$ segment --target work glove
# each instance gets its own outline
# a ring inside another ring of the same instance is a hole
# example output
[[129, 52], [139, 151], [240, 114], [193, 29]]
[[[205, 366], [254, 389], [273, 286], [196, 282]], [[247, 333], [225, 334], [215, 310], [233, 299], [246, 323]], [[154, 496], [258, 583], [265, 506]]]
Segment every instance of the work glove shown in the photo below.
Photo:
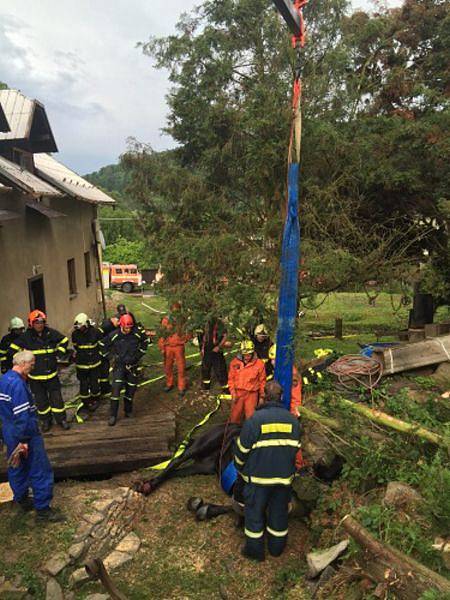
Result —
[[19, 443], [13, 451], [9, 457], [7, 463], [9, 467], [15, 468], [19, 467], [22, 459], [26, 459], [28, 455], [28, 444], [24, 443]]

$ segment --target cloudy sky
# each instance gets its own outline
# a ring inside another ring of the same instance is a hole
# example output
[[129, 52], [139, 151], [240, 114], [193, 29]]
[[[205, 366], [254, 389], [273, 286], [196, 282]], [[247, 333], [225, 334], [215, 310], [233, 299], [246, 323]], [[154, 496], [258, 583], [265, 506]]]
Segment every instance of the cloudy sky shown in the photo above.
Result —
[[[164, 97], [168, 89], [167, 74], [152, 68], [151, 60], [135, 47], [137, 42], [147, 40], [150, 35], [162, 36], [172, 33], [179, 15], [198, 4], [200, 0], [75, 0], [22, 0], [18, 2], [0, 0], [0, 80], [45, 104], [59, 149], [59, 159], [83, 174], [117, 161], [118, 156], [125, 150], [127, 137], [132, 136], [149, 143], [158, 150], [172, 146], [171, 139], [161, 134], [167, 110]], [[354, 6], [367, 8], [370, 0], [354, 0]]]

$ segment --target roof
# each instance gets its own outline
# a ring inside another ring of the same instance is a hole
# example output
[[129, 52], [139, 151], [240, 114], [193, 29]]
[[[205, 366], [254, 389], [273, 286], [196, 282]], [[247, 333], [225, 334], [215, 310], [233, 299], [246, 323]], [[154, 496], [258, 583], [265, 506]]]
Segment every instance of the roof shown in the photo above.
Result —
[[17, 164], [12, 162], [1, 156], [0, 157], [0, 179], [9, 183], [12, 183], [14, 187], [18, 188], [23, 191], [37, 197], [44, 195], [51, 196], [64, 196], [59, 190]]
[[0, 132], [6, 132], [10, 131], [9, 125], [5, 115], [2, 107], [0, 103]]
[[115, 200], [67, 167], [59, 162], [52, 156], [48, 154], [34, 154], [35, 171], [38, 176], [65, 193], [81, 200], [96, 204], [114, 204]]
[[31, 201], [26, 202], [26, 206], [31, 209], [36, 211], [49, 218], [54, 218], [65, 217], [65, 214], [55, 210], [39, 201], [29, 200]]
[[10, 130], [5, 132], [0, 132], [0, 148], [11, 146], [18, 147], [33, 152], [58, 152], [57, 147], [44, 106], [35, 99], [29, 99], [18, 90], [6, 89], [0, 91], [0, 104], [6, 117]]

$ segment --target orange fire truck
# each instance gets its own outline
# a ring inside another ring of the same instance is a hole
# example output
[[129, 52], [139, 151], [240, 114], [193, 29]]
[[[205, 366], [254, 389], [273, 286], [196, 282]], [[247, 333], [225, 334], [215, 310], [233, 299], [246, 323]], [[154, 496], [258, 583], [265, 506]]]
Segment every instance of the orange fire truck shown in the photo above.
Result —
[[103, 281], [105, 289], [112, 288], [117, 288], [126, 293], [131, 293], [134, 289], [142, 286], [144, 282], [141, 274], [136, 264], [115, 264], [103, 263], [102, 267], [103, 275]]

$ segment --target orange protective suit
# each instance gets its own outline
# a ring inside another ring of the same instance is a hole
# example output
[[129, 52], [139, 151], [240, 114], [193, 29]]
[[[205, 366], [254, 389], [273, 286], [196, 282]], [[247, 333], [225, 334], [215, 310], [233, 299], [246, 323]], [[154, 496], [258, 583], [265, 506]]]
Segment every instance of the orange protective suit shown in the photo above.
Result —
[[173, 368], [175, 363], [177, 368], [177, 387], [180, 392], [184, 391], [186, 387], [186, 378], [185, 374], [186, 370], [185, 349], [185, 345], [189, 338], [188, 334], [180, 333], [176, 328], [176, 323], [174, 319], [166, 315], [161, 321], [160, 325], [162, 334], [158, 341], [158, 347], [163, 355], [164, 363], [164, 370], [166, 378], [166, 385], [171, 388], [174, 384], [174, 375]]
[[235, 357], [230, 363], [228, 379], [228, 386], [233, 399], [233, 403], [231, 409], [230, 422], [238, 424], [242, 422], [243, 418], [247, 419], [252, 416], [257, 406], [259, 398], [264, 396], [264, 389], [266, 381], [265, 363], [254, 354], [251, 360], [246, 365], [240, 356]]

